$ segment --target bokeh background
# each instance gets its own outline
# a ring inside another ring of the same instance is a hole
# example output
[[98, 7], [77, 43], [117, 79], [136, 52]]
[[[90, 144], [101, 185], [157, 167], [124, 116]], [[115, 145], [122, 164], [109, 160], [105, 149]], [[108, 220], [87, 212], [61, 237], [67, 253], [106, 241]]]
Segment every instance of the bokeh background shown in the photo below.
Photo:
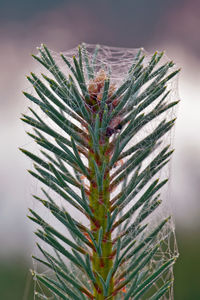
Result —
[[58, 52], [67, 50], [84, 41], [88, 43], [96, 43], [114, 46], [137, 48], [142, 46], [148, 51], [165, 50], [168, 57], [174, 60], [178, 66], [182, 68], [179, 78], [179, 96], [181, 100], [178, 111], [178, 116], [175, 135], [173, 141], [176, 150], [172, 160], [170, 192], [172, 207], [176, 223], [176, 230], [180, 256], [175, 267], [175, 300], [200, 300], [200, 238], [199, 234], [200, 222], [200, 118], [200, 0], [194, 0], [58, 0], [0, 0], [0, 152], [0, 300], [22, 300], [33, 299], [33, 285], [29, 270], [32, 266], [31, 255], [34, 245], [32, 224], [26, 219], [27, 209], [31, 202], [32, 180], [25, 170], [31, 167], [31, 163], [18, 151], [18, 147], [23, 147], [31, 141], [25, 136], [24, 125], [19, 120], [21, 112], [25, 112], [28, 104], [20, 92], [28, 86], [25, 77], [35, 66], [29, 53], [37, 53], [36, 47], [45, 42], [50, 49]]

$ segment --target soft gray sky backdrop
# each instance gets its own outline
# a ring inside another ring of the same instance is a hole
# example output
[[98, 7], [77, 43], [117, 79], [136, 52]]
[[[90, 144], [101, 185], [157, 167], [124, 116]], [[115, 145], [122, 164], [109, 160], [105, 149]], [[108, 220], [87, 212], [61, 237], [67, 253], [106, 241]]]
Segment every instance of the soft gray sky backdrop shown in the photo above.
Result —
[[0, 129], [1, 142], [0, 153], [0, 233], [1, 255], [10, 254], [17, 248], [20, 254], [22, 248], [28, 257], [33, 246], [32, 237], [32, 226], [26, 217], [27, 209], [31, 201], [30, 193], [34, 190], [32, 180], [25, 170], [32, 167], [30, 161], [19, 152], [17, 147], [22, 147], [31, 142], [24, 132], [24, 125], [19, 121], [20, 113], [26, 111], [28, 103], [21, 94], [22, 89], [29, 88], [24, 76], [37, 67], [29, 54], [37, 52], [35, 48], [43, 42], [47, 44], [51, 50], [60, 52], [76, 46], [82, 42], [105, 44], [110, 46], [133, 47], [143, 47], [149, 52], [165, 49], [167, 56], [175, 61], [177, 65], [182, 67], [179, 84], [179, 91], [181, 102], [178, 111], [178, 117], [174, 141], [176, 150], [173, 159], [172, 168], [171, 195], [177, 223], [186, 231], [199, 226], [200, 201], [199, 197], [200, 191], [200, 146], [199, 133], [200, 119], [199, 115], [200, 109], [199, 89], [200, 75], [200, 42], [199, 38], [200, 18], [200, 2], [196, 0], [152, 1], [142, 0], [138, 1], [128, 0], [93, 1], [88, 0], [82, 1], [47, 0], [39, 1], [22, 1], [0, 0], [0, 9]]

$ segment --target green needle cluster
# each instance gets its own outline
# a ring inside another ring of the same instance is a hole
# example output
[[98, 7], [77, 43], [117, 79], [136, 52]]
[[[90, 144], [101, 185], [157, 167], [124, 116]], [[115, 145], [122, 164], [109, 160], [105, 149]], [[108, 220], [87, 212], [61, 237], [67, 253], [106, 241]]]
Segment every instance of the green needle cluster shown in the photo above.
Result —
[[[35, 170], [28, 171], [42, 183], [42, 196], [34, 196], [65, 228], [66, 232], [61, 232], [31, 208], [29, 218], [38, 225], [37, 236], [45, 244], [49, 245], [55, 253], [48, 252], [44, 246], [37, 244], [43, 258], [33, 257], [50, 271], [50, 275], [34, 273], [34, 277], [48, 290], [47, 294], [38, 290], [35, 295], [40, 299], [108, 300], [121, 299], [127, 300], [134, 299], [169, 299], [173, 278], [168, 275], [174, 264], [175, 258], [161, 254], [165, 246], [167, 229], [170, 236], [169, 222], [170, 218], [165, 218], [153, 227], [152, 216], [161, 203], [159, 192], [168, 180], [159, 181], [159, 172], [168, 162], [173, 151], [167, 146], [162, 146], [162, 138], [173, 127], [175, 119], [166, 120], [165, 113], [176, 105], [179, 101], [169, 102], [168, 82], [180, 71], [173, 68], [173, 62], [160, 63], [163, 53], [155, 53], [148, 62], [144, 64], [145, 56], [141, 49], [133, 58], [131, 64], [127, 69], [127, 73], [121, 84], [115, 85], [109, 66], [96, 64], [101, 46], [96, 47], [93, 53], [87, 52], [87, 47], [83, 44], [78, 48], [76, 56], [69, 58], [61, 53], [61, 58], [67, 72], [62, 71], [46, 46], [42, 45], [37, 56], [32, 55], [47, 70], [48, 76], [43, 74], [39, 77], [33, 73], [27, 77], [35, 91], [34, 95], [26, 92], [23, 93], [34, 105], [30, 108], [31, 116], [23, 115], [22, 120], [33, 128], [28, 134], [40, 147], [41, 156], [24, 149], [19, 149], [33, 161]], [[86, 224], [71, 213], [71, 206], [83, 216], [83, 220], [87, 220]], [[150, 131], [139, 140], [135, 137], [147, 127]], [[55, 195], [63, 200], [60, 207]], [[39, 108], [45, 118], [40, 115]], [[154, 121], [157, 126], [151, 126]], [[50, 191], [54, 192], [52, 197]]]

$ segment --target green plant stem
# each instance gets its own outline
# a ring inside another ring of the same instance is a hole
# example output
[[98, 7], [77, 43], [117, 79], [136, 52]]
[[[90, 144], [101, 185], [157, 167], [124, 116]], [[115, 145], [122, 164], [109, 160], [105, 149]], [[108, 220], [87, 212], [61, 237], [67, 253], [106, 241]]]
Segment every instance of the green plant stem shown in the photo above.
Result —
[[[97, 221], [98, 226], [91, 222], [91, 229], [93, 233], [95, 239], [98, 244], [99, 229], [102, 228], [103, 236], [101, 244], [101, 248], [102, 254], [101, 256], [93, 250], [92, 261], [92, 267], [95, 274], [99, 273], [106, 282], [107, 276], [113, 265], [112, 246], [111, 235], [111, 231], [106, 232], [107, 224], [107, 212], [110, 211], [110, 192], [109, 188], [110, 184], [110, 175], [108, 170], [105, 171], [103, 183], [102, 191], [98, 190], [97, 182], [95, 181], [90, 182], [90, 197], [89, 195], [90, 206], [94, 214], [94, 216]], [[93, 160], [94, 160], [98, 166], [101, 172], [103, 167], [103, 161], [108, 167], [109, 161], [109, 155], [105, 154], [109, 146], [109, 137], [107, 140], [103, 146], [100, 145], [100, 149], [99, 154], [89, 151], [88, 157], [89, 163], [89, 167], [91, 178], [95, 178], [95, 172]], [[103, 294], [103, 288], [97, 274], [96, 278], [97, 286], [94, 290], [94, 296], [96, 300], [102, 300], [106, 298]], [[112, 277], [110, 281], [108, 295], [112, 295], [114, 284]], [[112, 296], [108, 299], [112, 300], [114, 299]], [[90, 147], [90, 149], [94, 149], [94, 147]]]

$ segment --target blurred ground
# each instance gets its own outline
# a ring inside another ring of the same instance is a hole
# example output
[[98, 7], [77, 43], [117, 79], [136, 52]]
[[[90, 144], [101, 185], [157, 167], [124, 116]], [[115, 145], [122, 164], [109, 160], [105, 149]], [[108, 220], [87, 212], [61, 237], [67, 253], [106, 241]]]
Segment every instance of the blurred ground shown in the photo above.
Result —
[[0, 0], [0, 131], [1, 140], [0, 155], [0, 299], [11, 300], [22, 300], [33, 299], [30, 281], [30, 294], [28, 269], [31, 267], [30, 258], [34, 245], [32, 224], [27, 221], [26, 214], [31, 201], [30, 195], [33, 189], [32, 181], [24, 169], [31, 168], [31, 163], [18, 151], [17, 147], [22, 147], [31, 142], [25, 135], [23, 125], [19, 122], [20, 113], [26, 111], [27, 103], [21, 94], [21, 90], [28, 87], [24, 77], [35, 67], [29, 54], [32, 52], [36, 53], [35, 48], [42, 42], [47, 44], [49, 48], [59, 52], [70, 49], [82, 42], [106, 44], [110, 46], [135, 47], [143, 47], [149, 52], [165, 49], [167, 55], [183, 68], [179, 80], [179, 92], [181, 100], [179, 108], [174, 142], [176, 150], [173, 159], [171, 171], [171, 200], [177, 226], [177, 236], [180, 255], [175, 268], [175, 300], [195, 300], [200, 299], [200, 290], [198, 270], [200, 263], [200, 241], [199, 237], [200, 219], [200, 186], [200, 147], [199, 132], [200, 120], [199, 116], [200, 106], [199, 94], [200, 68], [200, 41], [199, 37], [200, 19], [200, 0], [164, 0], [141, 1], [126, 0], [94, 1], [90, 0], [80, 1], [76, 0], [10, 1]]

